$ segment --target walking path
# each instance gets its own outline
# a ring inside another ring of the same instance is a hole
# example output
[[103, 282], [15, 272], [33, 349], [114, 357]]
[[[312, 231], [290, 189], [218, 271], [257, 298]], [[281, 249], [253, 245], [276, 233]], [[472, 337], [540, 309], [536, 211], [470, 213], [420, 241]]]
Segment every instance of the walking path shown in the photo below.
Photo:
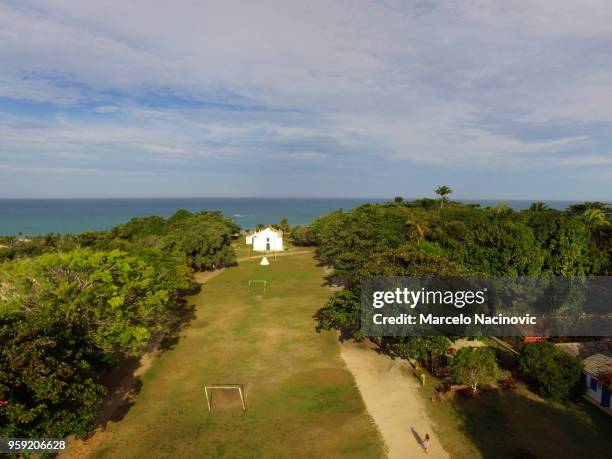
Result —
[[253, 259], [267, 257], [272, 260], [276, 257], [279, 257], [293, 255], [298, 255], [302, 254], [313, 253], [313, 250], [302, 250], [296, 251], [286, 250], [288, 251], [278, 252], [276, 254], [263, 252], [258, 254], [254, 254], [250, 256], [241, 257], [237, 259], [237, 262], [247, 261]]
[[[378, 426], [386, 442], [390, 459], [429, 457], [434, 458], [448, 458], [449, 456], [442, 448], [432, 428], [432, 422], [427, 414], [425, 404], [419, 393], [419, 384], [407, 362], [393, 359], [387, 355], [377, 352], [374, 344], [368, 341], [360, 342], [346, 341], [341, 344], [341, 355], [349, 370], [353, 375], [370, 414]], [[421, 443], [427, 433], [431, 437], [431, 442], [429, 454], [424, 453]]]

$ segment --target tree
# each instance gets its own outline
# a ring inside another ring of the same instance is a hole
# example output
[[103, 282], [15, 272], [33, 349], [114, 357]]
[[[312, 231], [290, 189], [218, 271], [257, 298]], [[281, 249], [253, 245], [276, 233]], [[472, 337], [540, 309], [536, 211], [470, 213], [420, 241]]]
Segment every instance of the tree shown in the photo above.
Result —
[[446, 250], [450, 258], [472, 270], [479, 273], [502, 276], [535, 275], [541, 271], [544, 255], [541, 246], [537, 243], [534, 233], [529, 226], [512, 213], [507, 217], [501, 218], [493, 214], [487, 209], [474, 209], [453, 210], [451, 214], [448, 209], [440, 214], [441, 222], [430, 231], [430, 240], [439, 242]]
[[371, 255], [361, 268], [355, 272], [357, 278], [368, 276], [460, 276], [470, 273], [464, 266], [450, 260], [444, 250], [436, 244], [428, 242], [418, 244], [408, 243], [399, 247], [379, 251]]
[[348, 332], [353, 336], [359, 339], [363, 337], [360, 332], [361, 317], [360, 308], [360, 298], [354, 290], [347, 289], [331, 297], [327, 302], [325, 306], [316, 313], [316, 317], [319, 323], [319, 328], [329, 330], [333, 328]]
[[489, 349], [484, 347], [476, 348], [461, 348], [452, 359], [449, 367], [451, 378], [455, 381], [462, 384], [466, 384], [471, 388], [474, 395], [480, 386], [486, 383], [496, 381], [499, 376], [499, 368], [496, 361], [494, 353]]
[[50, 254], [5, 265], [6, 270], [2, 280], [11, 287], [4, 295], [8, 299], [1, 305], [0, 312], [23, 312], [28, 319], [57, 313], [67, 326], [73, 324], [78, 325], [82, 338], [101, 351], [136, 354], [147, 344], [153, 333], [160, 330], [176, 292], [162, 288], [168, 285], [156, 269], [139, 258], [120, 251], [103, 252], [81, 249], [64, 254]]
[[531, 204], [531, 205], [529, 209], [530, 211], [535, 212], [539, 212], [544, 211], [549, 209], [548, 205], [541, 201], [536, 201]]
[[[162, 217], [156, 216], [151, 216], [147, 217], [141, 217], [133, 218], [126, 223], [113, 228], [112, 232], [114, 236], [126, 239], [131, 241], [148, 236], [155, 235], [162, 235], [166, 226], [166, 222]], [[188, 218], [191, 214], [186, 211], [182, 211], [181, 213], [172, 217], [172, 224], [180, 220], [182, 213], [186, 213], [184, 217]]]
[[279, 230], [283, 231], [283, 233], [287, 234], [291, 231], [291, 227], [290, 226], [287, 218], [282, 218], [284, 219], [281, 219], [278, 225], [277, 224]]
[[0, 399], [5, 402], [0, 408], [0, 437], [37, 437], [60, 438], [75, 434], [85, 436], [97, 414], [98, 407], [107, 390], [97, 382], [96, 363], [100, 357], [99, 352], [81, 337], [85, 332], [80, 325], [64, 321], [62, 316], [51, 310], [50, 314], [25, 315], [22, 311], [0, 315]]
[[509, 215], [512, 214], [512, 210], [508, 204], [504, 202], [501, 203], [495, 206], [488, 208], [489, 212], [493, 215], [497, 217], [504, 217]]
[[421, 337], [419, 336], [411, 336], [404, 338], [400, 338], [393, 347], [398, 353], [404, 357], [410, 357], [430, 365], [432, 369], [435, 361], [446, 354], [450, 346], [450, 341], [444, 336]]
[[235, 253], [231, 245], [231, 239], [238, 227], [232, 222], [223, 218], [220, 214], [213, 212], [201, 212], [180, 218], [166, 229], [160, 243], [162, 251], [170, 253], [195, 270], [207, 270], [217, 267], [230, 265], [235, 262]]
[[[578, 276], [595, 274], [600, 272], [600, 266], [605, 264], [605, 248], [597, 249], [594, 237], [598, 232], [589, 231], [582, 219], [576, 216], [570, 216], [566, 213], [554, 210], [543, 212], [537, 212], [528, 214], [526, 222], [537, 242], [538, 250], [543, 256], [542, 273], [564, 276]], [[602, 242], [602, 246], [606, 245]]]
[[80, 249], [64, 254], [49, 254], [4, 264], [0, 276], [0, 398], [8, 402], [0, 409], [0, 435], [23, 437], [63, 437], [70, 434], [85, 435], [96, 415], [98, 406], [105, 392], [99, 382], [99, 372], [108, 366], [116, 354], [135, 355], [145, 347], [155, 333], [165, 331], [176, 310], [176, 297], [178, 289], [190, 283], [191, 271], [180, 272], [174, 260], [154, 252], [143, 258], [116, 250], [107, 252]]
[[148, 344], [153, 336], [170, 330], [180, 315], [181, 302], [177, 301], [180, 294], [194, 286], [193, 268], [200, 269], [231, 263], [235, 258], [230, 236], [239, 230], [238, 226], [218, 212], [191, 212], [180, 210], [167, 220], [155, 216], [134, 219], [109, 231], [87, 232], [75, 235], [49, 235], [32, 238], [0, 251], [0, 262], [4, 261], [0, 270], [0, 402], [0, 437], [64, 437], [71, 434], [84, 435], [89, 431], [105, 391], [100, 382], [100, 371], [112, 367], [119, 355], [136, 355]]
[[579, 394], [581, 390], [580, 377], [583, 367], [582, 361], [577, 357], [572, 356], [564, 352], [552, 343], [546, 341], [544, 342], [530, 343], [525, 346], [519, 360], [520, 370], [533, 379], [537, 383], [540, 395], [544, 397], [559, 401], [567, 400], [570, 396]]
[[291, 229], [290, 235], [291, 237], [291, 241], [294, 245], [307, 246], [312, 246], [318, 244], [315, 236], [309, 227], [300, 226], [296, 226]]
[[440, 207], [441, 209], [446, 199], [446, 196], [452, 193], [453, 192], [451, 188], [445, 185], [443, 186], [439, 186], [436, 190], [435, 188], [435, 193], [440, 196]]
[[607, 217], [603, 210], [594, 208], [586, 209], [583, 214], [582, 218], [585, 224], [588, 228], [592, 230], [598, 228], [606, 227], [610, 225], [610, 222]]
[[193, 216], [193, 213], [188, 211], [184, 209], [178, 209], [167, 221], [167, 226], [171, 226], [184, 220], [188, 219]]
[[583, 215], [586, 210], [591, 209], [595, 209], [602, 210], [608, 217], [612, 217], [612, 207], [606, 203], [598, 201], [592, 202], [586, 202], [579, 204], [570, 205], [567, 210], [568, 215], [578, 216]]
[[406, 220], [407, 236], [418, 243], [424, 241], [426, 232], [429, 230], [429, 224], [427, 219], [425, 213], [421, 212], [415, 212], [410, 218]]

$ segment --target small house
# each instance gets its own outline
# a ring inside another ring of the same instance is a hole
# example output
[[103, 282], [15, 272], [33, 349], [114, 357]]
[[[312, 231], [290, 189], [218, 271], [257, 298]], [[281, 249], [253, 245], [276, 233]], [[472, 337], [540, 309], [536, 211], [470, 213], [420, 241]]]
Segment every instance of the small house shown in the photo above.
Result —
[[607, 412], [612, 415], [610, 378], [612, 375], [612, 341], [596, 341], [592, 342], [557, 343], [557, 346], [569, 354], [579, 357], [583, 360], [584, 368], [581, 374], [581, 381], [586, 387], [586, 392], [584, 396], [590, 401], [597, 404]]
[[581, 380], [587, 387], [586, 396], [590, 398], [604, 408], [612, 415], [611, 404], [611, 392], [609, 376], [612, 375], [612, 356], [601, 354], [594, 354], [584, 359], [584, 369], [581, 375]]
[[246, 235], [246, 245], [252, 245], [252, 250], [261, 252], [270, 251], [284, 251], [283, 242], [283, 231], [270, 227], [265, 228], [265, 229], [252, 233]]

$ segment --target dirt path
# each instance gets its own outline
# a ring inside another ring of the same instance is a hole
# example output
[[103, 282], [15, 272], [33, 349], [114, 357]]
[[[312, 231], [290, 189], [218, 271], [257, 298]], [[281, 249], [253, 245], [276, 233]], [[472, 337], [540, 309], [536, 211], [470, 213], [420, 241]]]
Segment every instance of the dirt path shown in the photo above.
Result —
[[[375, 347], [371, 342], [362, 342], [346, 341], [341, 344], [341, 356], [354, 377], [370, 414], [378, 426], [388, 447], [390, 459], [427, 457], [438, 458], [449, 458], [448, 454], [442, 448], [432, 428], [432, 423], [426, 412], [426, 406], [418, 393], [419, 384], [407, 362], [392, 359], [386, 355], [376, 352]], [[420, 443], [427, 433], [431, 436], [431, 444], [429, 455], [425, 453]]]
[[312, 253], [312, 250], [292, 251], [287, 251], [276, 253], [276, 255], [268, 253], [262, 253], [256, 254], [249, 256], [241, 257], [237, 259], [237, 262], [245, 261], [260, 258], [267, 257], [271, 260], [274, 260], [274, 256], [279, 257]]

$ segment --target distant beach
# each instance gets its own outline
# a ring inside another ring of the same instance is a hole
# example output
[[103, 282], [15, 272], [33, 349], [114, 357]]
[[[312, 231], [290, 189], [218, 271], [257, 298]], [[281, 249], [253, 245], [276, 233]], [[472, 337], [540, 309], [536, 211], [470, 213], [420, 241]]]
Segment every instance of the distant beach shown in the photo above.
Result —
[[[109, 229], [134, 217], [153, 215], [168, 217], [181, 208], [192, 211], [203, 210], [216, 210], [231, 218], [244, 229], [253, 228], [260, 223], [266, 224], [275, 223], [286, 217], [292, 225], [304, 225], [319, 217], [342, 208], [347, 210], [365, 203], [378, 203], [390, 200], [381, 198], [176, 198], [131, 199], [0, 199], [0, 235], [15, 235], [19, 233], [31, 235], [39, 235], [51, 233], [66, 233]], [[461, 200], [462, 202], [479, 204], [483, 206], [495, 205], [504, 202], [516, 210], [528, 208], [533, 201], [529, 200]], [[563, 209], [577, 201], [545, 201], [550, 208]]]

